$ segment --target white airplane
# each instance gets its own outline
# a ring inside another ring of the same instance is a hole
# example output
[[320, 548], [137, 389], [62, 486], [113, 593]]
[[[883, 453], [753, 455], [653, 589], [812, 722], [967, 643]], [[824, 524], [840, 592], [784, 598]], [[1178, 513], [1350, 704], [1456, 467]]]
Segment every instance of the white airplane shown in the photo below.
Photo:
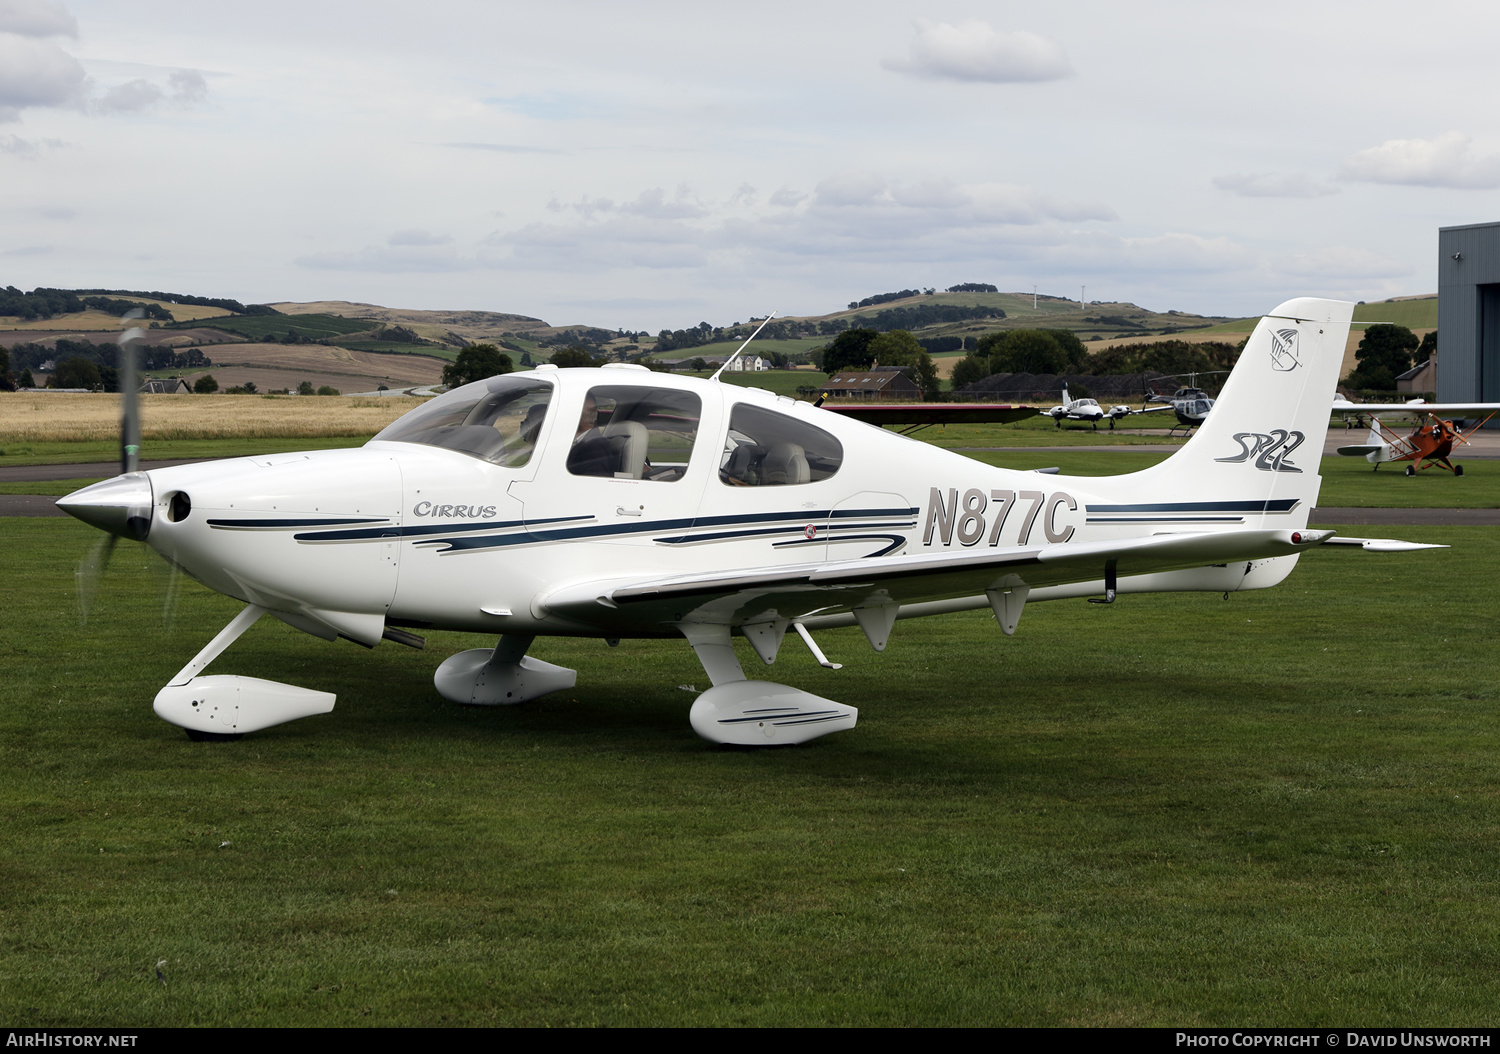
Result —
[[[1145, 471], [1105, 478], [1037, 474], [994, 467], [768, 392], [612, 363], [600, 369], [539, 368], [461, 386], [406, 414], [361, 448], [270, 455], [134, 472], [82, 489], [57, 502], [68, 513], [118, 536], [143, 540], [195, 579], [247, 606], [155, 696], [155, 713], [199, 739], [234, 736], [332, 709], [335, 695], [243, 675], [204, 675], [204, 668], [265, 613], [316, 636], [374, 646], [385, 639], [419, 646], [425, 629], [493, 633], [497, 646], [454, 654], [435, 670], [436, 691], [458, 704], [514, 704], [575, 685], [575, 672], [526, 655], [537, 637], [686, 638], [713, 684], [691, 708], [691, 725], [710, 742], [756, 745], [794, 743], [855, 725], [856, 709], [792, 687], [746, 677], [731, 641], [742, 635], [765, 664], [773, 664], [788, 628], [830, 669], [812, 634], [823, 627], [859, 625], [875, 652], [884, 650], [899, 619], [990, 606], [1004, 634], [1013, 634], [1027, 601], [1088, 597], [1107, 604], [1124, 592], [1260, 590], [1284, 580], [1303, 551], [1330, 542], [1384, 551], [1426, 547], [1306, 529], [1319, 489], [1318, 462], [1351, 313], [1348, 303], [1299, 298], [1283, 304], [1257, 327], [1209, 422], [1171, 458]], [[1271, 351], [1272, 327], [1298, 350], [1290, 367]]]
[[1043, 412], [1053, 418], [1059, 428], [1064, 420], [1073, 420], [1089, 422], [1097, 429], [1097, 424], [1101, 419], [1108, 418], [1112, 430], [1117, 420], [1136, 414], [1156, 412], [1170, 408], [1164, 407], [1137, 410], [1125, 405], [1113, 405], [1106, 412], [1095, 399], [1087, 397], [1072, 399], [1065, 384], [1062, 390], [1062, 404], [1054, 406]]

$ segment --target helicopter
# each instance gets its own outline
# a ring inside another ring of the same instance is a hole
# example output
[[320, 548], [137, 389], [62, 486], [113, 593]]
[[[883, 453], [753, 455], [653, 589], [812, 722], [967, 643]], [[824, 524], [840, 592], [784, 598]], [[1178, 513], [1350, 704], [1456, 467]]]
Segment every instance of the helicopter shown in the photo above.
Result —
[[[1170, 395], [1163, 395], [1152, 389], [1148, 392], [1147, 402], [1167, 403], [1175, 412], [1178, 423], [1173, 426], [1172, 433], [1180, 426], [1189, 431], [1201, 425], [1215, 405], [1215, 400], [1195, 384], [1200, 373], [1187, 373], [1188, 384], [1179, 388]], [[1211, 375], [1231, 371], [1212, 371]]]
[[[815, 406], [754, 388], [654, 372], [630, 363], [561, 370], [550, 364], [462, 385], [405, 414], [360, 448], [283, 453], [123, 473], [59, 499], [59, 508], [119, 539], [142, 541], [192, 578], [246, 606], [155, 695], [154, 713], [197, 739], [227, 739], [333, 709], [336, 695], [248, 675], [204, 672], [265, 614], [327, 641], [423, 646], [425, 632], [460, 631], [493, 635], [496, 646], [458, 652], [436, 667], [433, 686], [443, 698], [465, 705], [513, 705], [576, 685], [578, 672], [527, 654], [539, 639], [685, 639], [713, 685], [693, 701], [688, 722], [708, 742], [746, 746], [790, 745], [856, 726], [858, 708], [791, 686], [748, 677], [732, 642], [740, 636], [766, 667], [793, 636], [827, 669], [836, 669], [813, 635], [832, 626], [857, 626], [874, 652], [884, 652], [902, 619], [988, 607], [1004, 635], [1014, 634], [1028, 602], [1081, 598], [1107, 605], [1132, 592], [1261, 590], [1282, 582], [1306, 550], [1338, 544], [1381, 553], [1429, 547], [1388, 539], [1349, 538], [1306, 526], [1319, 492], [1318, 462], [1353, 305], [1302, 298], [1282, 304], [1258, 324], [1209, 421], [1165, 462], [1118, 477], [1070, 477], [994, 467]], [[139, 435], [127, 409], [122, 466], [133, 470]], [[1277, 356], [1278, 341], [1300, 349], [1290, 369]]]

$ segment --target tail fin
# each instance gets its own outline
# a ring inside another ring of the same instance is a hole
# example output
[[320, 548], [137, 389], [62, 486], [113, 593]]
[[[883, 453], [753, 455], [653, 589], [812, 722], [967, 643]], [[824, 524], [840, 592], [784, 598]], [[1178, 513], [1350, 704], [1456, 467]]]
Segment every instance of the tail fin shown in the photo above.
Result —
[[1174, 455], [1153, 468], [1107, 481], [1135, 500], [1237, 505], [1246, 526], [1304, 527], [1322, 484], [1319, 472], [1333, 398], [1347, 340], [1353, 305], [1347, 302], [1302, 298], [1284, 302], [1259, 322], [1210, 413], [1193, 437]]

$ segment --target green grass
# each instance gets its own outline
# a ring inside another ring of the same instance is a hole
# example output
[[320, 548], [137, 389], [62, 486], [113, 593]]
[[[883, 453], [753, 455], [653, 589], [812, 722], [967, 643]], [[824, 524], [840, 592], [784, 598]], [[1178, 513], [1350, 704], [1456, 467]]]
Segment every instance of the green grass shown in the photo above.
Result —
[[1144, 432], [1123, 428], [1111, 430], [1107, 424], [1096, 430], [1085, 424], [1071, 423], [1059, 428], [1051, 418], [1040, 415], [1010, 424], [961, 424], [930, 427], [915, 433], [915, 437], [943, 448], [1034, 446], [1087, 446], [1180, 445], [1183, 439], [1168, 437], [1171, 413], [1157, 414], [1153, 423], [1161, 426]]
[[0, 494], [9, 495], [27, 495], [62, 496], [108, 477], [12, 482], [0, 482]]
[[[318, 437], [281, 437], [152, 441], [143, 444], [141, 455], [144, 460], [167, 460], [187, 458], [221, 458], [294, 451], [361, 446], [372, 436]], [[47, 464], [74, 464], [118, 460], [120, 455], [117, 440], [106, 440], [94, 442], [31, 442], [8, 444], [0, 452], [0, 467]]]
[[[726, 372], [721, 375], [721, 381], [742, 386], [759, 388], [792, 398], [805, 398], [798, 395], [798, 387], [815, 387], [827, 381], [827, 375], [819, 371], [805, 370], [767, 370], [759, 372]], [[713, 371], [677, 371], [680, 375], [704, 378], [712, 376]]]
[[302, 315], [265, 315], [216, 317], [188, 322], [167, 324], [162, 328], [213, 328], [243, 336], [253, 341], [264, 339], [269, 334], [273, 334], [279, 339], [284, 337], [289, 330], [313, 340], [370, 330], [376, 325], [368, 320], [350, 319], [332, 315], [306, 314]]
[[1464, 468], [1464, 475], [1458, 478], [1440, 469], [1430, 469], [1409, 477], [1404, 475], [1405, 463], [1386, 464], [1375, 470], [1361, 458], [1323, 457], [1321, 471], [1323, 482], [1319, 504], [1326, 507], [1459, 508], [1500, 508], [1500, 461], [1457, 458]]
[[1402, 325], [1412, 329], [1430, 329], [1438, 327], [1438, 298], [1432, 297], [1428, 299], [1370, 303], [1356, 306], [1354, 313], [1354, 322], [1363, 324], [1386, 323]]
[[1077, 601], [1031, 605], [1011, 640], [982, 612], [902, 623], [881, 657], [853, 630], [819, 634], [843, 672], [822, 671], [790, 640], [773, 676], [862, 707], [859, 728], [799, 748], [758, 753], [712, 749], [688, 729], [685, 684], [705, 684], [685, 644], [539, 641], [537, 655], [581, 670], [577, 689], [519, 707], [477, 711], [441, 702], [430, 672], [445, 654], [481, 639], [434, 633], [428, 652], [324, 643], [264, 619], [214, 666], [340, 692], [336, 711], [225, 744], [193, 744], [149, 712], [153, 693], [237, 608], [189, 583], [170, 629], [159, 621], [160, 579], [140, 547], [122, 545], [87, 628], [73, 614], [73, 562], [98, 535], [69, 521], [1, 520], [9, 580], [0, 641], [0, 1016], [12, 1027], [210, 1025], [747, 1025], [1486, 1025], [1493, 1020], [1500, 958], [1500, 725], [1487, 606], [1500, 561], [1497, 529], [1412, 529], [1402, 533], [1456, 548], [1400, 557], [1311, 552], [1281, 589], [1244, 595], [1125, 596], [1108, 608]]
[[[1320, 470], [1323, 480], [1318, 505], [1326, 508], [1355, 507], [1489, 509], [1500, 508], [1500, 462], [1485, 460], [1467, 460], [1462, 478], [1431, 470], [1407, 478], [1402, 467], [1386, 465], [1376, 473], [1362, 460], [1331, 456], [1323, 457]], [[1000, 451], [960, 451], [968, 456], [991, 465], [1024, 470], [1057, 466], [1065, 475], [1106, 476], [1138, 471], [1162, 461], [1168, 454], [1157, 452], [1047, 452], [1018, 449]]]
[[[365, 340], [355, 341], [340, 341], [338, 346], [353, 350], [384, 354], [409, 355], [425, 356], [450, 361], [456, 361], [458, 349], [432, 345], [416, 345], [389, 341]], [[519, 356], [511, 353], [513, 362], [519, 359]]]
[[[801, 355], [813, 349], [826, 346], [833, 340], [833, 335], [785, 340], [756, 339], [745, 350], [744, 355], [765, 354], [773, 350], [791, 356]], [[701, 357], [707, 360], [723, 361], [745, 342], [741, 339], [717, 342], [689, 349], [675, 349], [669, 352], [653, 353], [653, 357], [677, 360]]]
[[[1437, 298], [1418, 300], [1359, 304], [1354, 308], [1352, 330], [1362, 332], [1369, 324], [1384, 323], [1402, 325], [1412, 329], [1431, 329], [1437, 327]], [[1223, 323], [1193, 331], [1193, 339], [1222, 336], [1243, 336], [1249, 334], [1260, 320], [1258, 316]]]

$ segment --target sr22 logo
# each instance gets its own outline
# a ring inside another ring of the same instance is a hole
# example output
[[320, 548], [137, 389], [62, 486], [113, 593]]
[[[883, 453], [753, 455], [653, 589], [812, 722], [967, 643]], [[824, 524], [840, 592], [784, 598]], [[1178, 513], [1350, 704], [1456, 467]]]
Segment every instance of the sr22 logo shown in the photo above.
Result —
[[923, 544], [932, 546], [935, 534], [944, 546], [951, 545], [955, 532], [960, 545], [973, 546], [986, 536], [986, 514], [993, 504], [987, 545], [998, 546], [1007, 521], [1018, 502], [1030, 504], [1015, 536], [1015, 545], [1026, 545], [1040, 512], [1044, 533], [1050, 543], [1066, 542], [1075, 533], [1072, 524], [1059, 529], [1057, 523], [1059, 509], [1064, 507], [1071, 512], [1078, 510], [1076, 499], [1064, 492], [1057, 492], [1049, 496], [1040, 491], [991, 490], [988, 494], [977, 488], [967, 489], [960, 498], [958, 489], [949, 488], [945, 494], [937, 488], [931, 488]]
[[1288, 456], [1305, 440], [1305, 435], [1299, 431], [1289, 431], [1277, 429], [1268, 434], [1254, 433], [1237, 433], [1232, 438], [1240, 444], [1241, 449], [1239, 453], [1228, 457], [1216, 458], [1216, 462], [1227, 463], [1242, 463], [1253, 458], [1255, 468], [1262, 471], [1301, 473], [1301, 469], [1288, 460]]

